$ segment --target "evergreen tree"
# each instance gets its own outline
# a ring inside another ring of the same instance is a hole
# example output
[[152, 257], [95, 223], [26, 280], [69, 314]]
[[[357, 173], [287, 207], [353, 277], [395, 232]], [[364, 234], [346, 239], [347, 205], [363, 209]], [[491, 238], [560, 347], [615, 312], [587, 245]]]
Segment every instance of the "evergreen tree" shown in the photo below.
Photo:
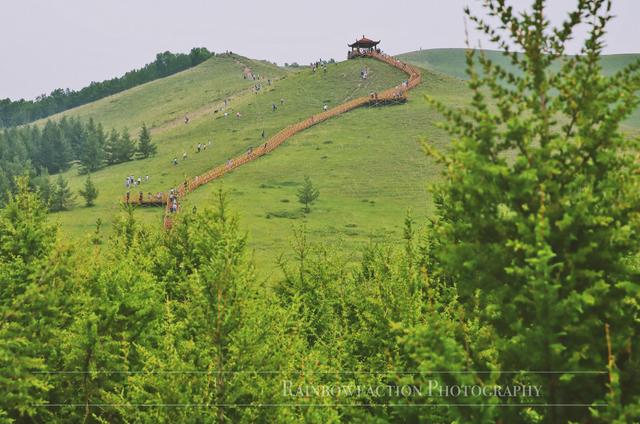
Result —
[[88, 175], [85, 181], [84, 188], [79, 191], [79, 194], [85, 199], [85, 203], [87, 207], [93, 206], [94, 202], [97, 197], [99, 192], [91, 180], [90, 175]]
[[118, 147], [118, 157], [120, 162], [125, 162], [129, 161], [133, 159], [137, 149], [136, 144], [130, 137], [129, 130], [125, 127], [120, 137]]
[[139, 136], [137, 152], [139, 158], [144, 159], [149, 157], [155, 155], [157, 149], [156, 145], [152, 143], [150, 134], [147, 128], [145, 123], [143, 123]]
[[[609, 0], [582, 0], [561, 26], [552, 29], [546, 17], [546, 0], [534, 0], [532, 10], [517, 14], [501, 0], [487, 0], [488, 13], [502, 23], [497, 29], [466, 10], [472, 22], [502, 48], [505, 57], [518, 73], [490, 61], [481, 52], [467, 51], [467, 66], [473, 98], [470, 107], [453, 110], [431, 100], [448, 119], [447, 128], [456, 138], [449, 154], [429, 150], [446, 164], [444, 182], [435, 195], [439, 218], [433, 227], [438, 263], [446, 278], [457, 283], [465, 302], [479, 292], [481, 318], [492, 324], [500, 338], [498, 345], [503, 369], [552, 371], [552, 373], [525, 376], [545, 388], [543, 402], [551, 405], [607, 403], [606, 411], [592, 410], [602, 422], [625, 421], [632, 415], [629, 409], [640, 400], [639, 359], [627, 354], [640, 338], [640, 325], [629, 318], [638, 315], [637, 295], [640, 272], [633, 259], [640, 250], [640, 164], [637, 159], [640, 143], [620, 132], [620, 123], [637, 107], [640, 84], [640, 61], [610, 76], [604, 76], [600, 62], [606, 26], [611, 18]], [[589, 409], [559, 407], [533, 408], [531, 414], [550, 422], [590, 422]], [[566, 56], [565, 45], [581, 24], [589, 29], [580, 56]], [[606, 381], [576, 372], [584, 370], [601, 370], [608, 363], [610, 376]], [[521, 417], [511, 408], [502, 408], [502, 422], [517, 422]], [[605, 328], [611, 327], [610, 340], [605, 335]], [[501, 376], [504, 384], [514, 376]]]
[[80, 268], [69, 252], [56, 245], [56, 231], [54, 226], [48, 223], [45, 208], [37, 194], [31, 191], [26, 177], [21, 177], [16, 184], [18, 188], [5, 207], [0, 210], [0, 371], [0, 422], [6, 417], [12, 422], [54, 422], [53, 412], [36, 405], [51, 402], [49, 394], [56, 383], [46, 371], [62, 369], [60, 342], [62, 330], [68, 327], [76, 311], [75, 294], [78, 288], [73, 286], [76, 281], [70, 277], [71, 272]]
[[83, 145], [79, 156], [80, 166], [79, 172], [82, 174], [96, 171], [103, 166], [104, 158], [104, 147], [106, 139], [101, 123], [96, 125], [92, 119], [90, 119], [86, 129], [87, 137]]
[[60, 173], [53, 187], [50, 198], [50, 211], [60, 211], [69, 209], [73, 206], [75, 197], [72, 192], [68, 185], [68, 182], [64, 178]]
[[305, 180], [302, 187], [298, 191], [298, 195], [297, 193], [299, 203], [303, 204], [305, 213], [310, 213], [310, 206], [319, 196], [319, 191], [312, 183], [309, 176], [305, 176]]
[[41, 163], [52, 173], [57, 173], [65, 170], [69, 168], [72, 157], [71, 147], [68, 142], [64, 137], [57, 124], [51, 121], [47, 121], [42, 132], [41, 147]]
[[105, 162], [109, 165], [111, 165], [119, 163], [119, 152], [118, 152], [120, 140], [120, 136], [116, 129], [112, 129], [112, 130], [104, 146]]
[[32, 184], [38, 193], [42, 201], [45, 205], [49, 205], [53, 189], [50, 182], [49, 174], [46, 169], [39, 175], [31, 179]]

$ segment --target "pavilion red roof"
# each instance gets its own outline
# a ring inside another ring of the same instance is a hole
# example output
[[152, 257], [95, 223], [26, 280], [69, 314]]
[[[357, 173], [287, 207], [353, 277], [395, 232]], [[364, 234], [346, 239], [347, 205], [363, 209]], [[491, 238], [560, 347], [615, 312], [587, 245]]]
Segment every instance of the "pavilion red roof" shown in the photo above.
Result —
[[380, 41], [380, 40], [376, 41], [370, 40], [372, 39], [367, 38], [363, 35], [361, 39], [360, 40], [356, 40], [353, 44], [348, 44], [349, 47], [364, 48], [369, 48], [374, 47], [381, 42]]

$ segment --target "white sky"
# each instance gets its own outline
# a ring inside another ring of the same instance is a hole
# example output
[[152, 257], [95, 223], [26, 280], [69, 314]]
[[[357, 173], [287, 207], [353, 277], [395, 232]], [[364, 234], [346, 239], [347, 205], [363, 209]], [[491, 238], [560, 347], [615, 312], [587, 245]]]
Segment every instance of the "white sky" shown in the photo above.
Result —
[[[10, 0], [0, 2], [0, 98], [31, 98], [59, 87], [79, 89], [93, 81], [99, 81], [117, 76], [154, 60], [155, 54], [162, 51], [187, 52], [194, 46], [204, 46], [215, 52], [230, 50], [250, 57], [283, 63], [296, 61], [302, 64], [321, 58], [345, 59], [347, 43], [364, 34], [373, 39], [382, 39], [381, 49], [394, 54], [425, 48], [464, 47], [463, 6], [469, 4], [476, 10], [480, 0], [225, 0]], [[609, 28], [607, 53], [640, 53], [640, 0], [614, 0], [614, 13], [617, 17]], [[549, 15], [553, 21], [560, 21], [577, 0], [549, 0]], [[510, 0], [517, 7], [527, 6], [531, 0]], [[491, 48], [487, 42], [482, 47]]]

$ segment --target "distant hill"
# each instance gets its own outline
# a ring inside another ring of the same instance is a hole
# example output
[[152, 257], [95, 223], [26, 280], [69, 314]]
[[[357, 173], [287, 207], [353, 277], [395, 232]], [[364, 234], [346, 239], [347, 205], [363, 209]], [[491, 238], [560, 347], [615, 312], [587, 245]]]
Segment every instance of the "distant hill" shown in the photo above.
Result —
[[[465, 49], [455, 48], [457, 49], [434, 49], [415, 51], [397, 55], [401, 59], [419, 66], [463, 79], [468, 79], [465, 70], [466, 66], [465, 59]], [[614, 55], [606, 55], [602, 57], [602, 63], [605, 74], [611, 74], [619, 70], [637, 60], [640, 59], [640, 54], [618, 54]], [[513, 68], [506, 57], [499, 51], [487, 50], [483, 51], [491, 60], [504, 66], [508, 69], [513, 70]]]
[[99, 82], [93, 82], [88, 86], [76, 91], [67, 89], [58, 88], [47, 95], [43, 95], [34, 100], [21, 100], [0, 99], [0, 127], [16, 126], [28, 123], [81, 105], [86, 104], [151, 81], [168, 76], [197, 65], [214, 55], [205, 48], [193, 48], [189, 54], [165, 52], [156, 54], [156, 60], [139, 69], [132, 70], [122, 76]]
[[[400, 59], [421, 67], [446, 74], [461, 79], [467, 79], [466, 70], [465, 53], [466, 49], [434, 49], [415, 51], [397, 55]], [[615, 55], [604, 55], [602, 58], [602, 64], [603, 70], [606, 75], [610, 75], [620, 70], [626, 66], [640, 59], [640, 54], [617, 54]], [[493, 61], [500, 64], [508, 70], [513, 71], [513, 67], [506, 57], [499, 51], [487, 50], [483, 52]], [[627, 124], [640, 129], [640, 108], [628, 119]]]

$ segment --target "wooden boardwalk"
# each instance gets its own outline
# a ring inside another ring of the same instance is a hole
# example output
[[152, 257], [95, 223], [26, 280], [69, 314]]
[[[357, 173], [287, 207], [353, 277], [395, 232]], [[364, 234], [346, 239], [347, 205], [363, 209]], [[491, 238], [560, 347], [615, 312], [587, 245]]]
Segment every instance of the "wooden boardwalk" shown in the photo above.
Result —
[[[274, 150], [292, 136], [310, 127], [336, 116], [362, 106], [396, 102], [406, 101], [407, 92], [421, 83], [421, 74], [418, 69], [391, 56], [376, 52], [362, 53], [359, 57], [370, 57], [384, 62], [401, 70], [407, 74], [408, 78], [406, 82], [373, 95], [360, 97], [341, 104], [321, 113], [313, 115], [302, 121], [288, 126], [270, 138], [263, 144], [252, 149], [248, 152], [231, 159], [226, 163], [211, 169], [205, 173], [185, 181], [176, 189], [176, 197], [179, 209], [179, 201], [192, 191], [203, 185], [228, 173], [247, 163], [255, 160]], [[171, 202], [165, 199], [165, 207], [164, 224], [165, 228], [170, 228], [172, 224]]]

